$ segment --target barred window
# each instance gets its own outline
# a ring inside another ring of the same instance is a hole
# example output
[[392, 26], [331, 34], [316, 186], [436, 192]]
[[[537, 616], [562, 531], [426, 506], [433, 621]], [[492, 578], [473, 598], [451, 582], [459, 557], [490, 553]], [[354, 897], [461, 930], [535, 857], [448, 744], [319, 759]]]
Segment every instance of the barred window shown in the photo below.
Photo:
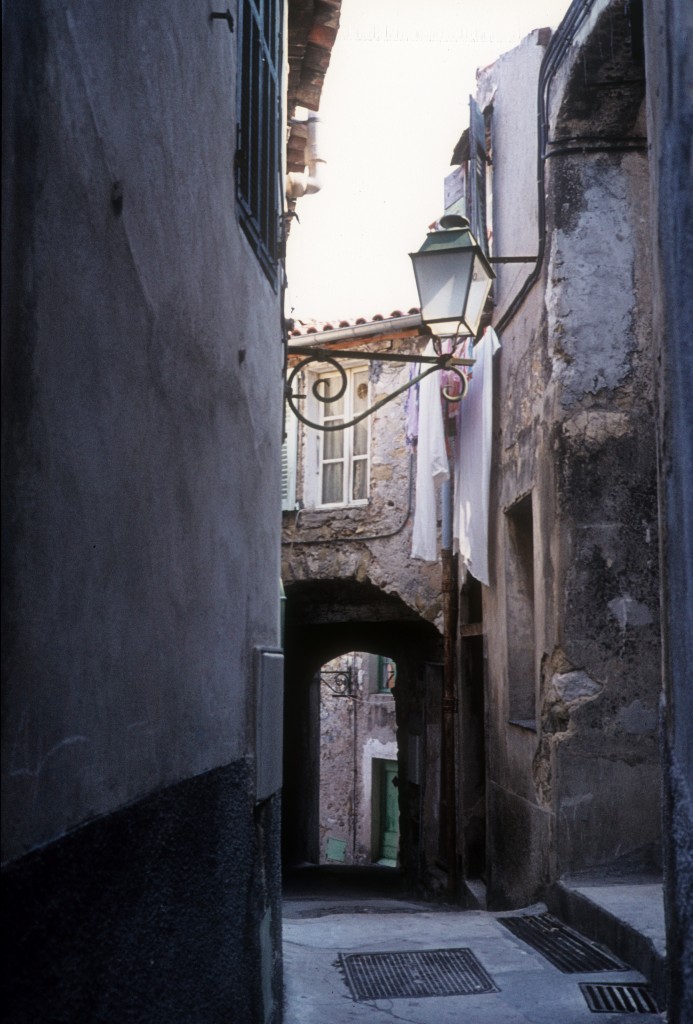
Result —
[[280, 95], [282, 40], [282, 0], [243, 0], [240, 4], [240, 34], [238, 142], [236, 161], [236, 185], [241, 224], [269, 280], [276, 286], [279, 249], [279, 225], [281, 206], [281, 178], [280, 155], [281, 104]]

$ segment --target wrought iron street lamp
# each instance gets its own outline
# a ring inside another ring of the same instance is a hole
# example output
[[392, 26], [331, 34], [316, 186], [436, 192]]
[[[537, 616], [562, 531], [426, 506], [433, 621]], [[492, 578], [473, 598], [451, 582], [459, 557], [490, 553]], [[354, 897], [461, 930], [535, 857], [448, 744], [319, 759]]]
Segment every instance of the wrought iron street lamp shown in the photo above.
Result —
[[466, 218], [458, 215], [449, 215], [442, 218], [435, 230], [429, 232], [425, 241], [417, 253], [409, 254], [412, 260], [420, 302], [422, 320], [437, 336], [477, 335], [484, 309], [495, 275], [486, 256], [471, 232]]
[[[345, 429], [356, 424], [432, 373], [442, 370], [450, 371], [460, 379], [461, 387], [456, 394], [443, 389], [442, 394], [449, 401], [459, 401], [466, 393], [467, 379], [461, 368], [473, 365], [474, 360], [442, 352], [440, 337], [476, 336], [494, 275], [488, 260], [471, 233], [467, 219], [455, 214], [442, 217], [435, 230], [429, 232], [419, 252], [411, 255], [420, 299], [421, 316], [420, 333], [432, 336], [435, 354], [427, 355], [345, 349], [293, 343], [288, 346], [288, 355], [302, 357], [292, 369], [287, 382], [286, 395], [290, 407], [299, 420], [308, 426], [326, 432]], [[336, 370], [340, 377], [340, 384], [332, 394], [325, 396], [318, 379], [312, 386], [313, 397], [320, 403], [340, 401], [347, 388], [347, 375], [340, 360], [390, 361], [419, 364], [420, 372], [394, 391], [380, 399], [371, 407], [349, 420], [326, 424], [310, 420], [295, 404], [308, 396], [294, 393], [294, 383], [307, 365], [316, 364]]]

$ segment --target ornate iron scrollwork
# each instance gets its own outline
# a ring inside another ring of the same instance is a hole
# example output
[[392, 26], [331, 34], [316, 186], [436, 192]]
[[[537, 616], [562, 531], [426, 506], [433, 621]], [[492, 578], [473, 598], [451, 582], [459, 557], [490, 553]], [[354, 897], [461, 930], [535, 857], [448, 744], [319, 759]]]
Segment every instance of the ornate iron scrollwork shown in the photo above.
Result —
[[[451, 372], [459, 379], [461, 386], [459, 393], [453, 393], [446, 387], [440, 391], [448, 402], [458, 402], [465, 396], [468, 384], [467, 378], [460, 368], [474, 365], [474, 360], [459, 358], [451, 354], [440, 353], [432, 356], [380, 352], [326, 349], [291, 345], [290, 354], [304, 357], [292, 368], [286, 384], [286, 399], [292, 411], [301, 422], [311, 428], [326, 432], [346, 429], [360, 422], [433, 373], [441, 371]], [[327, 366], [337, 371], [340, 383], [334, 394], [326, 395], [321, 386], [323, 382], [319, 377], [314, 381], [311, 388], [313, 396], [318, 402], [327, 405], [342, 398], [347, 388], [347, 373], [340, 360], [361, 360], [417, 364], [425, 368], [391, 393], [382, 397], [369, 408], [347, 421], [336, 424], [323, 424], [309, 419], [295, 404], [306, 399], [307, 395], [294, 393], [294, 383], [305, 368], [313, 364], [323, 372]]]
[[321, 670], [320, 675], [321, 680], [334, 695], [340, 697], [349, 697], [353, 696], [353, 689], [354, 679], [351, 664], [345, 670]]

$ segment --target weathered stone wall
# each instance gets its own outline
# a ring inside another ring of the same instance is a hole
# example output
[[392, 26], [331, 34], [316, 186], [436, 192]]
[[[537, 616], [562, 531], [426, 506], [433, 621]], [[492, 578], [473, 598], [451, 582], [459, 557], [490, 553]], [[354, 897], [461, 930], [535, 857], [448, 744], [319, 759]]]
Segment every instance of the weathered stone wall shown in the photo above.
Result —
[[[605, 97], [613, 70], [597, 59], [601, 35], [613, 26], [595, 16], [569, 53], [551, 87], [549, 139], [590, 137], [592, 149], [553, 146], [545, 171], [547, 252], [538, 283], [502, 335], [497, 384], [494, 484], [494, 576], [483, 600], [489, 657], [489, 871], [491, 899], [498, 905], [516, 905], [535, 899], [550, 878], [582, 871], [656, 868], [659, 861], [659, 753], [657, 731], [659, 672], [657, 514], [651, 383], [647, 160], [641, 149], [643, 84], [636, 104], [631, 93], [598, 109], [583, 104], [593, 76]], [[518, 86], [512, 61], [489, 70], [487, 87], [497, 85], [493, 116], [494, 163], [522, 162], [524, 127], [503, 117], [502, 89]], [[517, 217], [494, 184], [494, 225]], [[519, 678], [513, 663], [522, 650], [527, 652], [525, 678]], [[612, 35], [618, 42], [622, 11], [617, 3]], [[632, 57], [629, 46], [618, 59], [619, 73]], [[613, 124], [620, 109], [619, 144], [614, 143]], [[536, 116], [536, 105], [528, 95], [526, 117]], [[505, 247], [512, 253], [512, 231], [504, 231]], [[526, 203], [537, 203], [528, 186]], [[519, 47], [518, 66], [526, 59]]]

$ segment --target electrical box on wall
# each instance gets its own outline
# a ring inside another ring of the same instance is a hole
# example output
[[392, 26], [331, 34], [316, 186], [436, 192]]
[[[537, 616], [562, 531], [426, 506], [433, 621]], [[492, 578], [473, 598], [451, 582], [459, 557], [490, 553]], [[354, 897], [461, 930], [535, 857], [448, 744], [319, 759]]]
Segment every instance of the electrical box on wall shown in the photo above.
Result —
[[283, 651], [275, 649], [255, 648], [256, 736], [256, 798], [258, 802], [267, 798], [280, 789], [282, 785], [283, 715], [284, 665]]

